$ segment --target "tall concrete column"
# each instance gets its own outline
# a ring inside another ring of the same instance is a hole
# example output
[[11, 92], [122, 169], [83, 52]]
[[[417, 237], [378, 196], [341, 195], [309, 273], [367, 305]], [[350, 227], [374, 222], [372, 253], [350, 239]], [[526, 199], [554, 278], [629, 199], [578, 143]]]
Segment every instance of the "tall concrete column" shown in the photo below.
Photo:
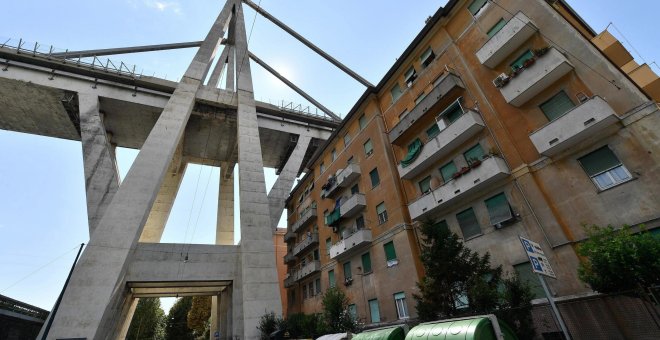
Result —
[[271, 311], [281, 316], [281, 304], [275, 257], [275, 252], [270, 225], [270, 215], [264, 177], [262, 153], [255, 104], [249, 58], [247, 54], [247, 39], [243, 9], [240, 1], [236, 1], [236, 22], [235, 31], [236, 49], [238, 110], [237, 114], [240, 206], [241, 237], [239, 262], [237, 266], [237, 275], [242, 282], [233, 282], [233, 336], [239, 336], [243, 339], [259, 339], [257, 327], [260, 317], [265, 313]]
[[122, 340], [126, 339], [127, 334], [129, 330], [136, 308], [140, 299], [131, 297], [125, 300], [122, 311], [119, 317], [120, 322], [118, 322], [119, 329], [115, 338], [118, 340]]
[[268, 194], [270, 218], [270, 224], [273, 231], [275, 231], [285, 206], [285, 201], [291, 191], [293, 183], [301, 166], [304, 156], [311, 140], [312, 137], [300, 135], [295, 148], [289, 157], [285, 165], [282, 169], [275, 183]]
[[89, 232], [91, 236], [113, 198], [119, 187], [119, 178], [114, 151], [104, 127], [103, 120], [99, 110], [98, 96], [94, 94], [78, 93], [80, 120], [81, 139], [82, 145], [85, 178]]
[[[222, 316], [220, 313], [219, 306], [220, 296], [216, 295], [211, 297], [212, 301], [211, 309], [210, 332], [210, 339], [212, 340], [216, 339], [220, 339], [220, 336], [225, 337], [220, 331], [220, 323]], [[218, 337], [215, 336], [216, 332], [221, 335]]]
[[125, 278], [129, 262], [175, 152], [194, 106], [196, 94], [208, 72], [217, 47], [232, 13], [232, 5], [229, 1], [223, 9], [168, 102], [142, 147], [126, 178], [106, 210], [74, 270], [47, 339], [72, 338], [103, 339], [111, 337], [117, 328], [118, 318], [126, 299], [130, 297]]
[[[220, 183], [217, 216], [216, 241], [216, 245], [234, 245], [234, 179], [233, 174], [225, 180], [221, 170], [220, 179]], [[223, 166], [229, 166], [227, 165], [223, 164]]]

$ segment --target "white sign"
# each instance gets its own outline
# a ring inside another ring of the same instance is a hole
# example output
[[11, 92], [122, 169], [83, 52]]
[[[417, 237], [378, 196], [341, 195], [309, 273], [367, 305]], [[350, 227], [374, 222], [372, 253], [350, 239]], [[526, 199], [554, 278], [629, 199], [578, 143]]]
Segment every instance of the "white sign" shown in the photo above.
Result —
[[556, 278], [555, 274], [550, 264], [541, 248], [539, 244], [530, 240], [520, 237], [521, 242], [526, 252], [531, 264], [533, 272], [554, 278]]

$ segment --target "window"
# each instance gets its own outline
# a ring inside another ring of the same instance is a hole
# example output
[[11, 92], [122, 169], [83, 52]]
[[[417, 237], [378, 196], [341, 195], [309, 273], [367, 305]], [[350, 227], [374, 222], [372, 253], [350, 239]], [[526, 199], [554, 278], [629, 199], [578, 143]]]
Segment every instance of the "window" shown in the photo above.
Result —
[[315, 296], [314, 283], [315, 282], [310, 282], [308, 287], [309, 289], [309, 296], [310, 298], [314, 296]]
[[415, 68], [414, 70], [414, 66], [412, 66], [405, 72], [404, 77], [404, 82], [408, 85], [406, 86], [411, 87], [413, 82], [417, 78], [417, 74]]
[[385, 223], [388, 219], [388, 217], [384, 202], [382, 202], [376, 206], [376, 210], [378, 217], [379, 224], [381, 224]]
[[315, 290], [316, 294], [320, 294], [321, 292], [321, 279], [319, 278], [318, 277], [315, 281]]
[[512, 266], [519, 277], [521, 281], [526, 282], [531, 286], [532, 293], [534, 294], [534, 298], [542, 298], [546, 297], [538, 275], [533, 272], [530, 262], [527, 262]]
[[453, 176], [457, 171], [456, 165], [455, 165], [453, 161], [450, 161], [449, 163], [441, 167], [439, 170], [443, 179], [445, 183], [451, 180]]
[[377, 168], [375, 168], [369, 173], [372, 186], [372, 188], [374, 188], [378, 186], [380, 182], [379, 175]]
[[332, 149], [331, 154], [331, 161], [335, 161], [336, 159], [336, 149]]
[[394, 294], [394, 298], [396, 306], [398, 319], [405, 319], [409, 317], [409, 315], [406, 303], [405, 297], [405, 293], [401, 292]]
[[344, 275], [345, 281], [349, 281], [352, 280], [351, 264], [350, 261], [347, 262], [343, 264]]
[[428, 47], [422, 54], [420, 57], [422, 68], [426, 68], [435, 58], [435, 55], [431, 47]]
[[487, 1], [488, 0], [474, 0], [468, 7], [468, 9], [473, 16], [476, 16], [485, 5], [486, 5]]
[[331, 238], [327, 238], [325, 242], [326, 250], [326, 255], [329, 255], [330, 253], [330, 249], [332, 245], [332, 243]]
[[436, 121], [439, 127], [440, 132], [446, 128], [446, 127], [456, 121], [464, 112], [460, 104], [461, 97], [451, 104], [445, 109], [436, 116]]
[[456, 309], [464, 309], [469, 307], [469, 300], [466, 293], [465, 289], [460, 286], [457, 282], [456, 286], [456, 290], [457, 292], [454, 296], [454, 305]]
[[423, 92], [423, 93], [420, 94], [415, 100], [415, 104], [417, 105], [425, 98], [427, 94]]
[[421, 180], [418, 184], [419, 187], [422, 194], [426, 193], [431, 191], [431, 176], [427, 176], [427, 177]]
[[373, 148], [372, 143], [370, 139], [369, 139], [363, 144], [364, 150], [366, 155], [369, 156], [373, 153]]
[[479, 143], [468, 150], [463, 154], [465, 159], [468, 164], [470, 164], [475, 161], [479, 160], [483, 160], [482, 159], [485, 154], [484, 150], [483, 149]]
[[348, 307], [348, 311], [352, 318], [355, 320], [357, 319], [357, 309], [356, 304], [350, 304]]
[[358, 184], [356, 184], [351, 187], [351, 195], [353, 195], [359, 192], [359, 188]]
[[524, 63], [528, 60], [532, 59], [534, 56], [532, 51], [531, 50], [527, 50], [510, 64], [512, 70], [515, 70], [523, 67]]
[[372, 269], [370, 254], [369, 252], [362, 254], [361, 259], [363, 271], [363, 273], [369, 273], [373, 270]]
[[488, 199], [485, 202], [489, 215], [491, 225], [497, 227], [501, 227], [501, 224], [508, 221], [512, 219], [513, 217], [512, 211], [509, 203], [504, 193], [501, 193]]
[[474, 212], [472, 208], [468, 208], [468, 209], [461, 212], [456, 215], [457, 219], [463, 234], [464, 240], [474, 236], [481, 234], [481, 229], [478, 221]]
[[360, 130], [363, 130], [366, 126], [367, 123], [365, 114], [363, 114], [358, 118], [359, 126]]
[[631, 180], [632, 176], [629, 172], [616, 156], [609, 148], [608, 146], [605, 146], [589, 154], [578, 159], [585, 171], [600, 190], [606, 189], [622, 183]]
[[350, 134], [345, 134], [347, 135], [344, 135], [343, 139], [344, 143], [344, 146], [347, 147], [350, 143], [351, 142], [351, 138]]
[[320, 256], [318, 248], [316, 250], [315, 248], [312, 254], [313, 256], [313, 260], [318, 261], [320, 260]]
[[380, 317], [378, 300], [377, 299], [373, 299], [368, 301], [370, 310], [371, 322], [372, 323], [377, 323], [381, 321]]
[[433, 224], [433, 228], [436, 228], [441, 229], [447, 232], [449, 232], [449, 227], [446, 221], [447, 220], [443, 220], [439, 222]]
[[323, 162], [321, 162], [319, 166], [320, 172], [321, 174], [325, 172], [325, 166]]
[[361, 215], [356, 218], [356, 227], [359, 231], [360, 230], [365, 228], [364, 217]]
[[354, 162], [354, 158], [352, 155], [349, 159], [348, 157], [347, 164], [353, 164]]
[[434, 138], [440, 133], [440, 129], [438, 125], [438, 124], [435, 123], [425, 131], [429, 140], [433, 139]]
[[389, 241], [391, 242], [386, 243], [383, 245], [386, 257], [386, 259], [388, 266], [389, 267], [398, 263], [398, 261], [393, 241]]
[[402, 91], [398, 83], [397, 83], [391, 88], [390, 92], [392, 97], [392, 103], [394, 103], [401, 97], [403, 92]]
[[562, 90], [551, 98], [539, 106], [542, 111], [548, 120], [552, 121], [558, 118], [570, 110], [575, 107], [575, 105], [568, 95]]
[[306, 299], [307, 299], [308, 295], [307, 285], [303, 285], [302, 288], [303, 296], [303, 300]]
[[328, 270], [328, 275], [329, 287], [331, 288], [336, 286], [336, 283], [334, 270], [330, 270], [329, 272]]
[[502, 18], [495, 24], [495, 25], [488, 30], [487, 35], [490, 38], [494, 36], [496, 34], [505, 26], [507, 22]]

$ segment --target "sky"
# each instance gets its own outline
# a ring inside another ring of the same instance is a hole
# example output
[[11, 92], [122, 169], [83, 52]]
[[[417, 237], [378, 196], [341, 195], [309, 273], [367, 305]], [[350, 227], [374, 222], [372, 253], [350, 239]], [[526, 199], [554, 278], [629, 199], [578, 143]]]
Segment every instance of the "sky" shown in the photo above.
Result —
[[[88, 233], [82, 156], [79, 142], [23, 134], [0, 130], [0, 294], [50, 310], [63, 285], [79, 245], [88, 241]], [[61, 49], [78, 50], [193, 41], [202, 40], [224, 3], [220, 0], [119, 0], [111, 1], [67, 0], [55, 1], [21, 0], [3, 4], [3, 17], [0, 21], [0, 44], [12, 38]], [[423, 26], [425, 20], [447, 1], [339, 0], [330, 1], [254, 0], [272, 14], [371, 82], [376, 84]], [[344, 116], [363, 92], [365, 88], [246, 6], [245, 11], [250, 50], [334, 112]], [[219, 168], [189, 164], [161, 242], [213, 244], [216, 220]], [[568, 0], [578, 13], [599, 33], [612, 21], [619, 31], [612, 29], [612, 33], [621, 39], [625, 36], [639, 54], [632, 52], [638, 61], [660, 61], [660, 48], [654, 37], [660, 26], [657, 16], [660, 11], [660, 2], [652, 0], [625, 2], [618, 0], [601, 0], [596, 7], [593, 0]], [[195, 53], [194, 49], [111, 56], [111, 60], [136, 66], [137, 72], [174, 80], [179, 79]], [[310, 105], [306, 101], [260, 67], [252, 63], [256, 100]], [[117, 149], [118, 163], [122, 179], [137, 154], [137, 150]], [[265, 169], [267, 191], [276, 179], [273, 169]], [[173, 301], [163, 300], [167, 310]], [[283, 217], [279, 226], [286, 227]]]

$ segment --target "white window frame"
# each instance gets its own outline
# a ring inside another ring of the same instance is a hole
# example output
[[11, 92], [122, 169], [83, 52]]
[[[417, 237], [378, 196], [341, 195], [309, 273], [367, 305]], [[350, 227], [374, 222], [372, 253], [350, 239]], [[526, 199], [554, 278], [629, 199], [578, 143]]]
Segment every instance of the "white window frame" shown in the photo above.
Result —
[[[605, 190], [614, 187], [618, 185], [629, 181], [633, 179], [632, 175], [622, 163], [618, 165], [597, 174], [591, 177], [592, 182], [601, 190]], [[626, 174], [627, 178], [623, 179], [618, 179], [613, 175], [615, 170], [622, 170]], [[606, 178], [613, 183], [606, 186], [602, 186], [596, 179], [602, 177]]]
[[[396, 306], [397, 314], [397, 318], [401, 320], [402, 319], [407, 319], [410, 317], [408, 309], [406, 302], [405, 294], [404, 292], [401, 292], [394, 294], [395, 306]], [[402, 297], [398, 297], [396, 296], [400, 294], [404, 296]]]

